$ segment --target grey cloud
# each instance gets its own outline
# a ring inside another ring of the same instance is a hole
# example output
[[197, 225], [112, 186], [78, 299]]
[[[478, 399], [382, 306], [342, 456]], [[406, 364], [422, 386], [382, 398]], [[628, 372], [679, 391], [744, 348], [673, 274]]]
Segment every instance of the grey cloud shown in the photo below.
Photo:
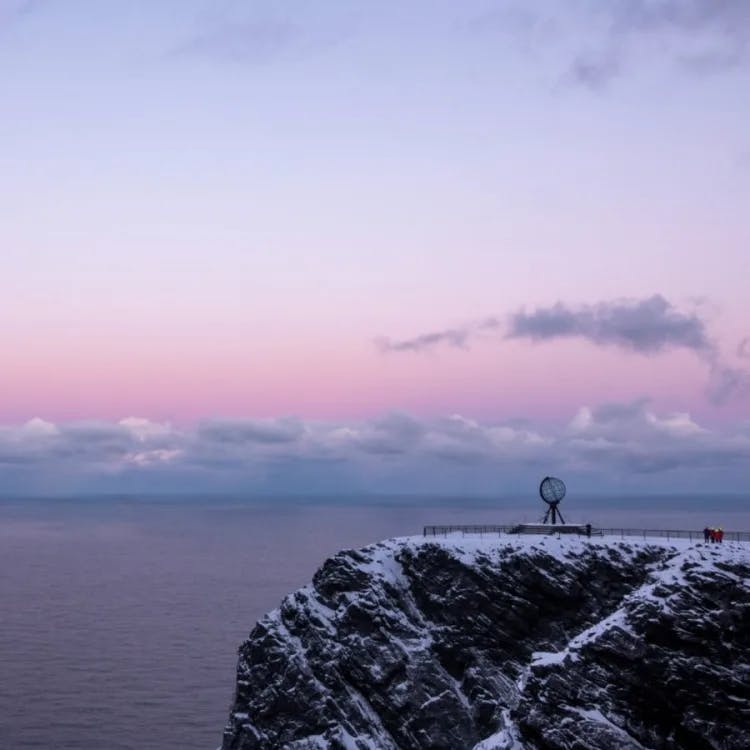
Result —
[[27, 465], [36, 463], [39, 460], [38, 455], [38, 450], [27, 446], [22, 446], [11, 444], [0, 444], [0, 466]]
[[712, 367], [707, 392], [710, 401], [716, 404], [723, 404], [734, 398], [750, 396], [750, 373], [746, 370], [721, 364], [717, 364]]
[[[37, 418], [18, 427], [0, 426], [0, 463], [21, 463], [47, 465], [69, 464], [73, 466], [80, 466], [111, 464], [127, 460], [131, 456], [163, 448], [161, 440], [152, 441], [141, 439], [123, 424], [102, 421], [72, 422], [56, 425]], [[180, 437], [175, 433], [170, 436], [170, 445], [174, 444]]]
[[408, 339], [394, 340], [387, 337], [382, 337], [375, 339], [375, 344], [381, 352], [422, 352], [431, 350], [443, 345], [453, 348], [467, 349], [471, 339], [477, 335], [487, 331], [494, 331], [502, 326], [496, 317], [489, 317], [480, 321], [456, 328], [452, 328], [429, 332]]
[[568, 425], [568, 434], [574, 438], [603, 439], [609, 442], [625, 442], [633, 440], [648, 442], [648, 438], [660, 438], [666, 436], [674, 438], [694, 438], [706, 431], [686, 413], [675, 413], [664, 415], [657, 415], [650, 407], [649, 398], [640, 398], [630, 402], [618, 403], [605, 403], [592, 408], [582, 407]]
[[410, 339], [394, 340], [384, 337], [376, 339], [376, 344], [382, 352], [420, 352], [432, 349], [442, 344], [455, 348], [466, 349], [470, 331], [466, 329], [447, 329], [422, 334]]
[[[656, 40], [662, 53], [665, 48], [673, 50], [673, 59], [686, 69], [704, 73], [720, 72], [745, 63], [750, 45], [750, 4], [743, 0], [620, 0], [604, 6], [610, 13], [609, 32], [605, 46], [613, 55], [622, 56], [624, 46], [641, 39]], [[608, 12], [599, 6], [599, 12]]]
[[304, 426], [301, 421], [295, 418], [280, 418], [278, 419], [216, 419], [204, 422], [199, 426], [198, 435], [199, 440], [222, 443], [241, 444], [247, 443], [270, 444], [287, 443], [295, 441], [302, 437], [304, 433]]
[[729, 37], [747, 37], [749, 32], [748, 27], [750, 23], [750, 7], [745, 0], [618, 0], [610, 5], [614, 20], [614, 30], [621, 32], [638, 31], [652, 32], [668, 29], [689, 33], [693, 33], [708, 29]]
[[540, 308], [532, 313], [520, 312], [511, 316], [508, 337], [540, 341], [569, 337], [583, 338], [597, 345], [613, 345], [647, 354], [656, 353], [669, 348], [683, 348], [702, 353], [711, 351], [712, 347], [703, 320], [696, 315], [683, 313], [677, 310], [660, 294], [641, 300], [622, 300], [577, 308], [570, 308], [560, 303], [548, 308]]
[[747, 465], [750, 458], [750, 448], [745, 444], [734, 443], [728, 440], [717, 441], [716, 446], [705, 441], [677, 447], [673, 445], [654, 442], [646, 445], [640, 442], [616, 443], [578, 440], [570, 444], [573, 454], [588, 461], [591, 466], [598, 464], [608, 465], [614, 470], [632, 475], [652, 475], [661, 473], [692, 472], [707, 470], [717, 471]]
[[647, 413], [647, 406], [650, 401], [646, 398], [640, 398], [628, 403], [605, 403], [598, 406], [588, 412], [589, 419], [584, 428], [586, 432], [590, 432], [594, 429], [609, 431], [613, 428], [621, 434], [624, 427], [635, 425], [639, 427], [644, 424], [644, 417]]
[[696, 423], [687, 413], [658, 415], [650, 409], [648, 399], [641, 399], [628, 404], [606, 404], [592, 409], [582, 408], [571, 423], [566, 447], [571, 461], [604, 465], [631, 474], [653, 474], [672, 471], [719, 470], [729, 467], [741, 468], [750, 463], [750, 439], [739, 431], [729, 434], [713, 432]]
[[394, 413], [368, 423], [358, 431], [353, 441], [358, 448], [368, 453], [383, 455], [401, 455], [411, 450], [424, 434], [424, 428], [418, 421], [407, 415]]
[[[578, 338], [597, 346], [612, 346], [643, 355], [654, 355], [676, 348], [693, 352], [706, 365], [709, 381], [706, 392], [710, 401], [719, 405], [731, 399], [750, 395], [750, 372], [727, 364], [708, 332], [705, 320], [698, 313], [681, 311], [660, 294], [641, 299], [623, 299], [573, 307], [560, 302], [531, 311], [522, 310], [510, 315], [504, 335], [506, 339], [523, 339], [537, 343], [568, 338]], [[467, 350], [470, 341], [485, 332], [495, 332], [503, 327], [497, 317], [489, 317], [482, 321], [459, 328], [437, 331], [402, 340], [378, 339], [378, 346], [382, 352], [421, 352], [445, 346]], [[737, 355], [744, 358], [750, 357], [750, 337], [746, 337], [739, 344]]]
[[603, 91], [613, 79], [620, 75], [622, 71], [622, 63], [619, 53], [614, 50], [610, 50], [603, 54], [590, 54], [577, 56], [573, 61], [566, 77], [568, 81], [597, 92]]
[[580, 338], [598, 346], [614, 346], [646, 355], [656, 354], [671, 349], [682, 349], [694, 352], [705, 364], [708, 374], [707, 397], [713, 404], [723, 404], [732, 399], [747, 397], [750, 393], [750, 372], [743, 369], [729, 366], [708, 334], [705, 321], [696, 314], [679, 311], [660, 294], [641, 300], [623, 300], [576, 308], [571, 308], [560, 303], [548, 308], [540, 308], [531, 313], [519, 312], [511, 317], [507, 337], [522, 338], [537, 342], [548, 341], [561, 338]]
[[473, 464], [486, 459], [492, 454], [492, 442], [484, 427], [474, 421], [465, 419], [457, 415], [436, 420], [425, 442], [425, 452], [429, 455], [452, 462]]
[[746, 64], [750, 58], [750, 4], [745, 0], [603, 0], [584, 0], [556, 5], [536, 0], [524, 3], [516, 2], [477, 17], [467, 28], [484, 32], [491, 31], [513, 34], [524, 51], [540, 57], [552, 55], [562, 68], [562, 82], [575, 84], [597, 92], [605, 90], [614, 79], [623, 74], [634, 60], [650, 49], [654, 58], [667, 59], [685, 71], [702, 74], [718, 73]]
[[[506, 337], [527, 339], [537, 341], [576, 337], [585, 339], [597, 345], [613, 345], [643, 353], [656, 353], [669, 348], [684, 348], [705, 354], [713, 351], [713, 346], [707, 334], [705, 323], [697, 314], [680, 312], [660, 294], [640, 300], [619, 300], [572, 308], [560, 302], [550, 307], [538, 309], [532, 312], [521, 311], [510, 316]], [[380, 349], [389, 352], [418, 352], [435, 348], [441, 345], [466, 349], [471, 338], [482, 331], [499, 329], [500, 324], [497, 318], [488, 318], [483, 322], [469, 326], [426, 333], [404, 340], [378, 339]]]
[[125, 455], [136, 446], [133, 436], [128, 431], [116, 424], [100, 423], [74, 424], [62, 426], [59, 436], [50, 447], [50, 457], [60, 460], [69, 460], [91, 462], [109, 462]]

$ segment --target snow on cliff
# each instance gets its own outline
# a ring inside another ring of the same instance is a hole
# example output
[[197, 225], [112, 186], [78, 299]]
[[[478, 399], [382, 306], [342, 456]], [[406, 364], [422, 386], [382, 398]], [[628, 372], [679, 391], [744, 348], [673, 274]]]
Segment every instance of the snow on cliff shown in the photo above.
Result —
[[286, 597], [279, 608], [262, 618], [240, 649], [236, 694], [222, 746], [223, 750], [257, 750], [265, 748], [357, 750], [426, 749], [508, 750], [522, 748], [743, 748], [750, 747], [750, 550], [740, 544], [706, 545], [681, 541], [607, 541], [570, 538], [460, 535], [443, 538], [401, 538], [338, 554], [324, 563], [309, 585]]

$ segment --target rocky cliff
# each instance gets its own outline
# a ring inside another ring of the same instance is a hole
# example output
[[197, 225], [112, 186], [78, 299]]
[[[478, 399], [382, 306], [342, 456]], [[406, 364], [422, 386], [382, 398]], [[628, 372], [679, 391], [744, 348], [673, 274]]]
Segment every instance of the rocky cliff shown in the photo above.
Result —
[[312, 584], [288, 596], [279, 609], [262, 618], [240, 649], [236, 693], [222, 750], [258, 750], [268, 748], [357, 750], [563, 748], [750, 748], [750, 552], [741, 545], [690, 545], [542, 538], [456, 538], [435, 540], [414, 538], [387, 541], [358, 551], [344, 551], [327, 561], [315, 575]]

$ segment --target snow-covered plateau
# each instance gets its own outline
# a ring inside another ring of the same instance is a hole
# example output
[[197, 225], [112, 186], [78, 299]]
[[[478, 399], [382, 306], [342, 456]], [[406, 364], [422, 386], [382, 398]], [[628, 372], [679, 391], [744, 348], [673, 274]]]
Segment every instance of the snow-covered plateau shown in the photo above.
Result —
[[499, 536], [479, 538], [459, 535], [442, 538], [413, 537], [390, 540], [358, 550], [342, 551], [324, 563], [309, 585], [287, 596], [278, 609], [264, 616], [240, 648], [235, 698], [221, 749], [358, 750], [424, 749], [473, 750], [624, 748], [750, 748], [750, 545], [570, 538]]

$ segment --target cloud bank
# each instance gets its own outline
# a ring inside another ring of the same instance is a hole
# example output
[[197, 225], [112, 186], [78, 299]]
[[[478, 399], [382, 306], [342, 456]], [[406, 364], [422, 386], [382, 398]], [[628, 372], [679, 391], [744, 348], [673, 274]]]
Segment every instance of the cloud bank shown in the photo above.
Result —
[[590, 490], [625, 486], [652, 490], [661, 486], [691, 489], [704, 485], [723, 491], [741, 490], [750, 467], [750, 425], [738, 425], [731, 429], [713, 429], [698, 423], [687, 413], [656, 414], [646, 400], [581, 408], [566, 424], [553, 427], [526, 422], [484, 423], [457, 414], [423, 420], [400, 412], [368, 420], [334, 423], [291, 418], [208, 420], [190, 429], [179, 429], [167, 424], [132, 418], [116, 422], [51, 423], [40, 419], [0, 427], [0, 487], [4, 493], [63, 494], [87, 491], [129, 492], [173, 492], [218, 491], [337, 493], [349, 491], [372, 492], [500, 492], [509, 487], [528, 486], [539, 476], [554, 470], [580, 477], [580, 482]]

